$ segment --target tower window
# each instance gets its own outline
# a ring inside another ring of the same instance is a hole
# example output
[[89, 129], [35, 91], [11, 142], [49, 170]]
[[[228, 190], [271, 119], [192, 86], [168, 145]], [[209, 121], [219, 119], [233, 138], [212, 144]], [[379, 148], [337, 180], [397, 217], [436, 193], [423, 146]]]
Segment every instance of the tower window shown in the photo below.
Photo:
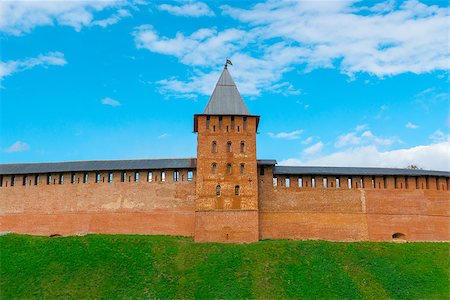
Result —
[[212, 165], [212, 169], [211, 167], [212, 174], [216, 174], [216, 171], [217, 167], [216, 163], [213, 163]]
[[243, 129], [245, 132], [247, 125], [247, 117], [243, 117]]
[[226, 132], [230, 131], [229, 130], [229, 126], [227, 124], [226, 128]]
[[226, 152], [229, 152], [227, 153], [231, 152], [231, 147], [232, 143], [230, 142], [228, 142], [226, 148]]
[[219, 129], [223, 128], [222, 127], [222, 116], [219, 116]]
[[312, 188], [315, 188], [316, 186], [315, 178], [313, 176], [311, 179], [311, 184]]
[[25, 174], [23, 177], [22, 185], [25, 186], [26, 185], [27, 177]]
[[218, 185], [216, 187], [216, 196], [221, 196], [221, 187], [222, 186]]
[[328, 187], [328, 181], [327, 177], [324, 177], [323, 180], [323, 187], [326, 188]]
[[214, 133], [216, 129], [216, 127], [217, 126], [213, 125], [213, 129]]
[[113, 172], [109, 172], [108, 177], [108, 181], [110, 184], [113, 180]]
[[240, 174], [243, 175], [244, 173], [244, 169], [245, 165], [244, 164], [240, 164]]
[[74, 184], [75, 182], [76, 174], [75, 173], [71, 173], [71, 183]]
[[59, 184], [63, 184], [64, 182], [64, 174], [60, 174], [59, 177]]
[[231, 129], [234, 129], [235, 125], [235, 119], [233, 115], [231, 118]]
[[11, 178], [11, 186], [10, 184], [11, 187], [15, 185], [15, 175], [12, 175]]
[[165, 176], [166, 178], [165, 174], [166, 175], [165, 171], [161, 171], [161, 181], [164, 182], [165, 182]]
[[364, 181], [362, 176], [360, 179], [360, 188], [364, 188]]
[[52, 175], [50, 174], [48, 174], [47, 177], [47, 185], [49, 185], [50, 184], [52, 179]]
[[177, 182], [179, 179], [179, 171], [177, 170], [175, 170], [173, 174], [174, 182]]
[[83, 179], [83, 183], [87, 183], [88, 181], [88, 173], [84, 173]]
[[416, 189], [419, 189], [419, 179], [420, 178], [416, 177], [415, 178]]
[[121, 182], [125, 182], [126, 180], [126, 175], [127, 177], [126, 172], [122, 172], [121, 181]]
[[192, 170], [188, 170], [187, 175], [187, 181], [192, 181], [193, 179], [193, 171]]
[[215, 153], [217, 152], [217, 145], [216, 141], [213, 141], [212, 144], [212, 152]]
[[340, 188], [340, 179], [338, 176], [336, 179], [336, 188]]
[[397, 177], [394, 177], [394, 188], [397, 189], [398, 188], [397, 183]]
[[137, 182], [139, 181], [139, 171], [135, 171], [134, 177], [134, 181]]
[[277, 187], [278, 183], [277, 177], [273, 177], [273, 187]]
[[352, 178], [350, 177], [348, 177], [348, 188], [351, 189], [352, 187]]
[[35, 178], [34, 185], [38, 185], [40, 181], [40, 176], [39, 175], [35, 175]]
[[303, 181], [302, 177], [298, 177], [298, 187], [301, 188], [303, 187]]
[[240, 152], [243, 153], [245, 152], [245, 143], [243, 140], [240, 144]]
[[100, 178], [101, 176], [99, 172], [96, 172], [95, 183], [99, 183], [100, 182]]
[[240, 195], [240, 187], [241, 186], [237, 185], [235, 187], [235, 195]]
[[206, 118], [206, 129], [209, 129], [210, 127], [210, 118], [208, 115]]
[[375, 177], [372, 177], [372, 188], [374, 189], [376, 185], [375, 181]]
[[0, 187], [4, 186], [3, 185], [3, 175], [0, 175]]
[[290, 186], [290, 179], [291, 178], [287, 177], [285, 179], [285, 185], [288, 189]]
[[240, 126], [238, 124], [237, 129], [237, 131], [240, 132]]
[[260, 169], [260, 176], [264, 176], [264, 166], [261, 166]]
[[232, 171], [231, 164], [227, 164], [227, 173], [230, 174], [231, 174]]

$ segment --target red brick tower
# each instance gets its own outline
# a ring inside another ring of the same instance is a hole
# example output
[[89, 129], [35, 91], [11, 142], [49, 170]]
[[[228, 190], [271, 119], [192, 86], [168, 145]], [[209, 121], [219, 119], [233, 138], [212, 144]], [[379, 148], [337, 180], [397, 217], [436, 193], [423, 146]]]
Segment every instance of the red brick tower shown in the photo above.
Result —
[[201, 242], [253, 242], [259, 239], [258, 224], [258, 193], [256, 147], [256, 134], [260, 116], [251, 116], [225, 64], [224, 69], [218, 81], [208, 104], [203, 113], [194, 116], [194, 131], [198, 133], [197, 160], [196, 201], [196, 217], [195, 240]]

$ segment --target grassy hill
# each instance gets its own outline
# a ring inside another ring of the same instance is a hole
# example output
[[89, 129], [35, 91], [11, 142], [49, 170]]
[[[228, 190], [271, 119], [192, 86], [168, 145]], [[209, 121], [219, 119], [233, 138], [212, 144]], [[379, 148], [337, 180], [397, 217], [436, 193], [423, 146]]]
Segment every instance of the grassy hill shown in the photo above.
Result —
[[262, 241], [258, 243], [245, 245], [214, 244], [195, 244], [188, 238], [161, 236], [115, 235], [90, 235], [82, 237], [52, 238], [10, 234], [0, 237], [0, 295], [2, 299], [19, 298], [162, 298], [220, 298], [224, 299], [247, 298], [377, 298], [408, 298], [447, 299], [449, 290], [448, 279], [449, 243], [336, 243], [320, 241]]

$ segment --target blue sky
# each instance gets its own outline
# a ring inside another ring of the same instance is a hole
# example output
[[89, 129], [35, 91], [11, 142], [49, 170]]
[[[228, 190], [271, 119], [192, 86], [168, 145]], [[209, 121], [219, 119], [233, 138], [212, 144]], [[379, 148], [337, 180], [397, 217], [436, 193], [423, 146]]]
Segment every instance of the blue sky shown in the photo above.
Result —
[[193, 114], [203, 112], [227, 57], [234, 63], [229, 69], [250, 111], [261, 116], [257, 149], [259, 158], [277, 159], [280, 164], [301, 165], [377, 166], [402, 167], [414, 164], [427, 169], [450, 170], [449, 151], [449, 8], [446, 1], [380, 1], [285, 2], [217, 1], [206, 2], [188, 1], [95, 1], [10, 1], [0, 3], [0, 83], [1, 119], [0, 162], [34, 162], [113, 159], [196, 157], [196, 136], [193, 132]]

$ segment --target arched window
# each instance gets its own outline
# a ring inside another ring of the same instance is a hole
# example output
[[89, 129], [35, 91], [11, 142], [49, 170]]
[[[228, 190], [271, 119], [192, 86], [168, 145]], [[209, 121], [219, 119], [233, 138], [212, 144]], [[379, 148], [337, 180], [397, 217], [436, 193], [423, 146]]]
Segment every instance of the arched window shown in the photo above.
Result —
[[213, 141], [212, 144], [212, 152], [215, 153], [217, 152], [217, 145], [216, 141]]
[[231, 147], [232, 143], [230, 142], [228, 142], [226, 148], [226, 152], [231, 152]]
[[222, 186], [218, 185], [216, 187], [216, 196], [220, 196], [221, 194], [221, 187]]
[[240, 152], [243, 153], [245, 152], [245, 142], [243, 141], [241, 141], [240, 146]]
[[235, 187], [235, 195], [240, 195], [240, 187], [241, 186], [237, 185]]
[[216, 167], [217, 169], [216, 163], [213, 163], [212, 165], [212, 169], [211, 169], [213, 174], [217, 173], [216, 172]]
[[240, 164], [240, 174], [243, 175], [244, 173], [244, 166], [245, 168], [244, 164]]
[[230, 174], [231, 174], [231, 164], [227, 164], [227, 173]]

